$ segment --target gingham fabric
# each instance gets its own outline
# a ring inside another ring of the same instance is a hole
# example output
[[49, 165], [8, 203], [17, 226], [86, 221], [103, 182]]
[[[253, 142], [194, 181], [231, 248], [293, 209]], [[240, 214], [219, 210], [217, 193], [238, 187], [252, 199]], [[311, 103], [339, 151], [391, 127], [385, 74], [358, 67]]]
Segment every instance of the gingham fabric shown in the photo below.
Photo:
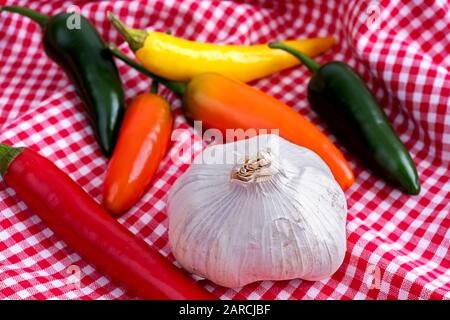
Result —
[[[188, 39], [220, 43], [249, 44], [296, 38], [336, 35], [337, 45], [316, 60], [323, 62], [333, 59], [345, 61], [359, 72], [379, 99], [394, 127], [411, 153], [419, 172], [422, 190], [419, 196], [410, 196], [397, 191], [372, 175], [349, 154], [345, 153], [356, 175], [356, 183], [346, 193], [348, 204], [348, 247], [344, 263], [331, 278], [316, 282], [296, 280], [279, 282], [265, 281], [234, 289], [225, 289], [203, 279], [199, 282], [220, 299], [450, 299], [450, 185], [449, 181], [450, 139], [450, 37], [448, 31], [450, 20], [450, 4], [446, 1], [403, 0], [379, 1], [356, 0], [334, 1], [239, 1], [154, 0], [150, 1], [106, 1], [76, 2], [82, 14], [89, 18], [107, 41], [114, 43], [131, 56], [131, 51], [105, 17], [109, 9], [128, 24], [138, 28], [163, 31], [170, 29], [174, 35]], [[18, 146], [28, 146], [46, 156], [84, 188], [93, 197], [99, 202], [107, 161], [100, 153], [80, 101], [62, 70], [45, 55], [41, 43], [41, 31], [37, 24], [16, 14], [1, 13], [0, 21], [0, 141]], [[5, 184], [0, 185], [0, 299], [130, 299], [134, 296], [97, 271], [53, 233]], [[170, 153], [163, 162], [151, 188], [135, 206], [117, 220], [169, 259], [175, 261], [168, 245], [166, 206], [166, 195], [172, 184], [188, 167], [187, 159], [176, 156], [183, 147], [198, 153], [204, 146], [200, 136], [194, 133], [180, 111], [180, 101], [166, 89], [160, 89], [172, 104], [176, 118], [175, 128], [184, 130], [172, 144]], [[306, 97], [306, 87], [310, 75], [305, 67], [297, 67], [251, 84], [283, 101], [318, 125], [334, 140], [332, 135], [309, 107]], [[128, 100], [149, 88], [149, 80], [118, 62]], [[67, 10], [73, 1], [5, 1], [9, 4], [23, 5], [50, 14]]]

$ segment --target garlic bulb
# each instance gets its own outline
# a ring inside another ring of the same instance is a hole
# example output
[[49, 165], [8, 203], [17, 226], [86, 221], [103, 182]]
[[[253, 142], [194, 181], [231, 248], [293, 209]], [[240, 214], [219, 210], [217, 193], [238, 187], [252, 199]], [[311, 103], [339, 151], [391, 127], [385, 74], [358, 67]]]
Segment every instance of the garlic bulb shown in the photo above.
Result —
[[345, 224], [347, 208], [344, 195], [327, 166], [318, 155], [308, 149], [293, 144], [275, 135], [261, 135], [250, 139], [206, 148], [194, 161], [190, 168], [178, 179], [170, 191], [168, 201], [169, 233], [169, 243], [178, 262], [189, 271], [225, 287], [239, 287], [258, 280], [286, 280], [296, 278], [308, 280], [320, 280], [333, 274], [342, 263], [346, 248]]

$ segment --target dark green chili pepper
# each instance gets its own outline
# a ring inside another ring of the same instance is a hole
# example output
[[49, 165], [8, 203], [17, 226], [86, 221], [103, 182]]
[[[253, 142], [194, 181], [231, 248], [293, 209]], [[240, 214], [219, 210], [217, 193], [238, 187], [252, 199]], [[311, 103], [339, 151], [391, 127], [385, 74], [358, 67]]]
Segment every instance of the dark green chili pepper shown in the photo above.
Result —
[[416, 168], [407, 150], [396, 134], [384, 112], [377, 101], [363, 81], [349, 66], [341, 62], [333, 61], [321, 66], [306, 55], [286, 45], [279, 43], [270, 43], [271, 48], [284, 50], [292, 54], [300, 60], [313, 74], [308, 86], [308, 99], [313, 110], [318, 113], [327, 125], [336, 135], [346, 147], [383, 178], [399, 187], [404, 191], [410, 194], [418, 194], [420, 190], [420, 184]]
[[97, 31], [87, 19], [80, 15], [70, 23], [71, 13], [62, 13], [49, 17], [27, 8], [11, 6], [0, 7], [0, 11], [14, 12], [28, 17], [39, 24], [43, 31], [43, 43], [44, 49], [48, 56], [63, 68], [68, 77], [72, 80], [89, 116], [90, 121], [103, 154], [110, 156], [113, 152], [124, 111], [124, 94], [120, 77], [112, 56], [108, 49], [106, 49], [103, 40]]

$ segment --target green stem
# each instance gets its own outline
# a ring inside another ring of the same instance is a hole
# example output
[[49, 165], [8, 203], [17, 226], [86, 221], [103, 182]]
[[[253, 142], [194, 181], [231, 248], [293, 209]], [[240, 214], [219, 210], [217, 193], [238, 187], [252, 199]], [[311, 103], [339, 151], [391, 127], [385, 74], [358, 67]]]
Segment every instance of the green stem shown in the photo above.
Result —
[[150, 93], [157, 94], [158, 92], [158, 83], [159, 85], [158, 81], [154, 80], [152, 80], [151, 89], [150, 88]]
[[294, 48], [284, 44], [283, 43], [271, 42], [270, 44], [269, 42], [269, 47], [275, 49], [280, 49], [285, 51], [291, 54], [301, 61], [312, 73], [316, 73], [320, 67], [320, 65], [311, 58], [305, 54], [299, 51]]
[[143, 74], [158, 82], [162, 84], [171, 90], [182, 97], [186, 89], [186, 85], [185, 83], [170, 81], [166, 79], [160, 77], [152, 73], [146, 69], [141, 65], [131, 59], [118, 49], [112, 45], [109, 45], [108, 47], [111, 53], [118, 58], [127, 64]]
[[0, 12], [5, 11], [17, 13], [27, 17], [38, 23], [42, 28], [44, 27], [49, 19], [49, 17], [36, 11], [26, 8], [18, 6], [4, 6], [0, 7]]
[[147, 31], [131, 28], [122, 23], [120, 20], [109, 11], [108, 10], [107, 15], [109, 19], [113, 25], [117, 30], [125, 39], [128, 43], [130, 47], [133, 51], [136, 51], [143, 47], [147, 36]]
[[12, 162], [19, 154], [23, 152], [24, 148], [17, 148], [4, 144], [0, 144], [0, 175], [3, 176], [7, 173], [8, 168]]

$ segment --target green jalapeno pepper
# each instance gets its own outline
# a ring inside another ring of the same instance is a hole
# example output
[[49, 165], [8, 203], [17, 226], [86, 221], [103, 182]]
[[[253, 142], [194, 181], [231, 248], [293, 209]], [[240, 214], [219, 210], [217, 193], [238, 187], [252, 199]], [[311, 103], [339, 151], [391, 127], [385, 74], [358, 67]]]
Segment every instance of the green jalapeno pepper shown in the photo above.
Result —
[[0, 10], [18, 13], [28, 17], [39, 24], [43, 31], [43, 42], [44, 50], [50, 58], [63, 68], [68, 77], [72, 80], [88, 114], [90, 122], [93, 127], [97, 140], [104, 155], [110, 156], [113, 151], [124, 112], [124, 94], [119, 74], [111, 54], [105, 47], [103, 40], [97, 31], [87, 19], [79, 15], [78, 25], [74, 22], [72, 26], [68, 21], [72, 13], [61, 13], [50, 17], [26, 8], [13, 6], [2, 6]]
[[308, 86], [308, 99], [313, 110], [319, 115], [345, 146], [365, 163], [370, 168], [387, 181], [392, 183], [409, 194], [418, 194], [420, 190], [420, 184], [416, 168], [410, 155], [405, 147], [398, 137], [378, 102], [360, 77], [347, 65], [341, 62], [333, 61], [321, 66], [306, 55], [282, 43], [270, 43], [269, 47], [288, 51], [304, 63], [313, 74]]

